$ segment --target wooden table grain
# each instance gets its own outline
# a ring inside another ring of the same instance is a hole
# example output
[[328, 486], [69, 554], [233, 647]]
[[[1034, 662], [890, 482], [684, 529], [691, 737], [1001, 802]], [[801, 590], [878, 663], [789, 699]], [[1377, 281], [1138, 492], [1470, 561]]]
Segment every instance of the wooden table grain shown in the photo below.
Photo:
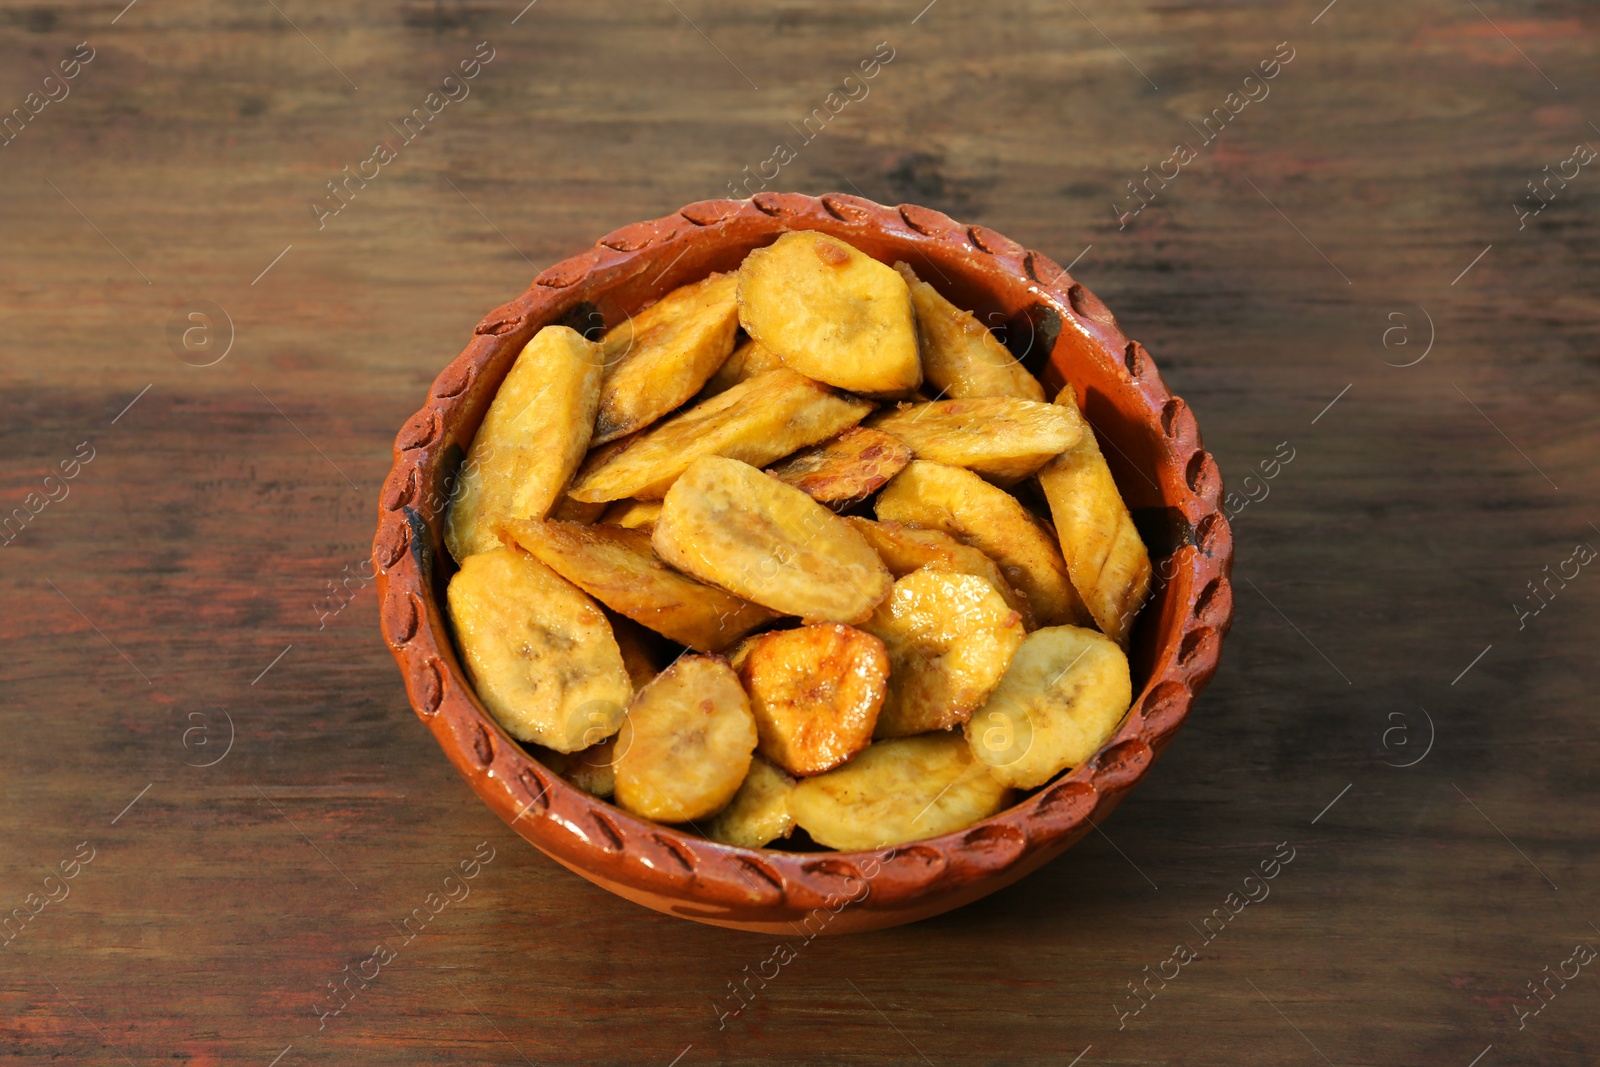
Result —
[[[1600, 976], [1581, 962], [1600, 940], [1596, 793], [1597, 415], [1600, 261], [1596, 10], [1573, 0], [1275, 3], [870, 1], [866, 4], [447, 0], [348, 4], [92, 0], [0, 7], [0, 432], [3, 503], [0, 805], [0, 1064], [191, 1064], [1272, 1064], [1589, 1065], [1600, 1055]], [[982, 903], [919, 925], [845, 938], [794, 939], [779, 975], [746, 983], [777, 942], [652, 914], [587, 884], [525, 846], [474, 798], [417, 724], [379, 634], [366, 559], [393, 434], [484, 312], [516, 294], [540, 268], [620, 225], [766, 180], [768, 187], [924, 203], [1070, 262], [1192, 405], [1235, 497], [1237, 617], [1218, 676], [1154, 771], [1108, 823], [1057, 862]], [[1278, 855], [1271, 881], [1245, 880]]]

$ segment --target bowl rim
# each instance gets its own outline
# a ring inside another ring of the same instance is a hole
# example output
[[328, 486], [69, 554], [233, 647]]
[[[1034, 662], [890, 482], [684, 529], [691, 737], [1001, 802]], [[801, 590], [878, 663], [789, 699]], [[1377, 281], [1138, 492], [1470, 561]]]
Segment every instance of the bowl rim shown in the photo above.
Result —
[[[665, 898], [686, 903], [672, 912], [702, 921], [737, 925], [752, 914], [786, 920], [849, 899], [872, 911], [901, 911], [988, 880], [996, 889], [1032, 870], [1082, 837], [1140, 780], [1187, 717], [1193, 701], [1215, 672], [1223, 638], [1232, 623], [1232, 533], [1220, 503], [1223, 480], [1187, 404], [1170, 393], [1144, 346], [1122, 334], [1109, 310], [1056, 262], [980, 225], [964, 225], [937, 211], [913, 205], [885, 206], [854, 195], [763, 192], [747, 200], [702, 200], [655, 220], [630, 224], [599, 239], [592, 248], [541, 271], [522, 295], [484, 316], [466, 348], [434, 379], [423, 407], [406, 420], [393, 443], [393, 464], [381, 490], [373, 552], [383, 637], [401, 670], [412, 707], [477, 795], [519, 834], [562, 864], [633, 899]], [[1130, 384], [1143, 404], [1139, 414], [1167, 449], [1159, 468], [1175, 466], [1177, 509], [1187, 533], [1171, 553], [1174, 615], [1144, 684], [1118, 729], [1095, 756], [994, 816], [955, 832], [896, 846], [850, 852], [790, 852], [725, 845], [635, 816], [571, 785], [524, 750], [483, 708], [457, 658], [433, 585], [433, 556], [442, 551], [418, 504], [445, 462], [459, 463], [446, 444], [445, 425], [473, 403], [480, 373], [541, 328], [574, 310], [573, 287], [586, 280], [626, 278], [634, 266], [736, 222], [753, 222], [784, 230], [817, 230], [841, 237], [874, 232], [961, 254], [977, 274], [1004, 272], [1061, 316], [1061, 325]]]

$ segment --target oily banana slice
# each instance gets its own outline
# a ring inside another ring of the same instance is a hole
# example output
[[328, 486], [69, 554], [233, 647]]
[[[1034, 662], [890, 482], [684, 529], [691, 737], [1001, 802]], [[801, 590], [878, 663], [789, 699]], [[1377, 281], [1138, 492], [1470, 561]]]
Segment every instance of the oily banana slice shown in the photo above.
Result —
[[980, 397], [903, 405], [875, 415], [866, 425], [897, 437], [914, 451], [916, 458], [967, 468], [1002, 485], [1010, 485], [1037, 471], [1044, 464], [1079, 441], [1084, 423], [1075, 408], [1007, 397]]
[[750, 252], [739, 270], [739, 318], [747, 333], [780, 356], [785, 365], [808, 376], [843, 389], [867, 393], [895, 393], [916, 388], [923, 379], [910, 297], [905, 283], [893, 269], [833, 237], [810, 231], [786, 233], [770, 246]]
[[567, 756], [560, 772], [569, 783], [597, 797], [610, 798], [614, 793], [614, 761], [618, 748], [618, 738], [614, 736], [604, 741]]
[[652, 550], [650, 531], [603, 524], [583, 526], [546, 520], [514, 522], [504, 526], [504, 534], [568, 580], [612, 609], [677, 642], [700, 651], [719, 651], [775, 617], [773, 612], [667, 567]]
[[792, 370], [779, 368], [740, 383], [722, 393], [644, 431], [618, 452], [596, 451], [576, 475], [568, 492], [579, 501], [606, 501], [630, 497], [657, 501], [689, 464], [701, 455], [722, 455], [761, 467], [798, 449], [825, 440], [858, 423], [873, 408], [870, 402], [836, 395], [831, 389]]
[[863, 499], [879, 489], [911, 461], [911, 449], [889, 434], [860, 427], [853, 427], [833, 439], [799, 452], [767, 471], [773, 477], [804, 492], [821, 503], [836, 506]]
[[748, 774], [731, 802], [705, 826], [705, 835], [712, 840], [744, 848], [760, 848], [777, 839], [789, 837], [796, 823], [789, 812], [787, 801], [796, 784], [794, 779], [758, 755], [752, 760]]
[[791, 774], [805, 776], [824, 772], [845, 762], [869, 744], [886, 691], [890, 662], [883, 641], [867, 633], [838, 623], [825, 623], [759, 635], [737, 669], [745, 687], [758, 728], [760, 753]]
[[647, 426], [691, 398], [732, 353], [738, 324], [736, 274], [713, 274], [701, 281], [680, 287], [606, 333], [600, 342], [606, 364], [592, 443], [607, 443]]
[[746, 777], [758, 736], [745, 694], [734, 672], [721, 657], [683, 655], [635, 696], [622, 727], [613, 764], [616, 803], [630, 812], [661, 822], [688, 822], [716, 813], [729, 803]]
[[631, 529], [652, 529], [661, 509], [661, 502], [627, 499], [617, 501], [607, 506], [599, 521], [603, 523]]
[[976, 760], [959, 733], [937, 733], [877, 742], [841, 768], [801, 781], [789, 796], [787, 805], [795, 820], [816, 842], [839, 850], [863, 850], [881, 848], [961, 830], [1004, 809], [1010, 792]]
[[702, 401], [726, 391], [734, 385], [763, 373], [784, 366], [782, 359], [774, 352], [755, 340], [747, 340], [735, 348], [733, 352], [717, 371], [709, 378], [696, 398]]
[[931, 285], [918, 279], [908, 264], [898, 261], [895, 266], [909, 288], [917, 323], [925, 380], [932, 390], [952, 399], [994, 396], [1007, 396], [1034, 401], [1044, 401], [1043, 387], [972, 313], [954, 306]]
[[943, 570], [975, 575], [990, 583], [1011, 608], [1019, 613], [1025, 629], [1036, 629], [1031, 603], [1005, 578], [996, 562], [980, 550], [958, 541], [940, 530], [915, 528], [898, 522], [878, 522], [862, 517], [847, 515], [847, 519], [878, 553], [893, 577], [900, 578], [922, 567], [932, 564]]
[[[1092, 429], [1086, 423], [1079, 442], [1039, 470], [1039, 482], [1047, 498], [1071, 581], [1101, 630], [1124, 647], [1151, 588], [1152, 570], [1149, 556], [1109, 470]], [[1057, 404], [1077, 411], [1075, 395], [1069, 384], [1056, 399]]]
[[1092, 756], [1114, 733], [1130, 706], [1132, 691], [1128, 661], [1118, 645], [1102, 633], [1073, 626], [1043, 628], [1026, 637], [1000, 684], [967, 724], [964, 733], [974, 755], [998, 781], [1021, 788], [1040, 786], [1064, 769], [1079, 765]]
[[806, 621], [860, 622], [888, 593], [892, 581], [880, 558], [849, 524], [803, 493], [740, 461], [705, 455], [693, 462], [668, 492], [651, 538], [660, 558], [680, 570], [782, 614], [798, 615]]
[[503, 547], [468, 556], [448, 585], [447, 602], [462, 656], [479, 698], [511, 736], [565, 753], [591, 746], [618, 731], [633, 688], [612, 630], [598, 606], [584, 593], [521, 548]]
[[875, 505], [878, 518], [942, 531], [982, 551], [997, 562], [1006, 578], [1027, 596], [1039, 625], [1090, 625], [1091, 617], [1071, 582], [1055, 537], [1012, 496], [965, 469], [915, 459], [880, 494]]
[[1019, 616], [984, 579], [927, 567], [896, 581], [891, 595], [861, 627], [882, 640], [888, 651], [892, 683], [878, 715], [874, 735], [880, 738], [905, 736], [962, 724], [989, 697], [1026, 634]]
[[456, 561], [500, 546], [495, 527], [507, 518], [546, 518], [586, 453], [599, 397], [603, 360], [599, 345], [564, 326], [548, 326], [540, 330], [523, 349], [498, 390], [469, 449], [446, 521], [445, 541]]

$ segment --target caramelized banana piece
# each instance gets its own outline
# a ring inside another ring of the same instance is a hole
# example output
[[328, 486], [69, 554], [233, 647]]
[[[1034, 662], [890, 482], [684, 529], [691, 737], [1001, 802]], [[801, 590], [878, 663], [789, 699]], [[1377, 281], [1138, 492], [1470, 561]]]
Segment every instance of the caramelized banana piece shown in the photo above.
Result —
[[607, 505], [603, 503], [588, 503], [577, 501], [564, 493], [548, 516], [552, 519], [584, 525], [588, 525], [598, 521], [607, 509]]
[[879, 489], [911, 461], [911, 449], [889, 434], [861, 427], [854, 427], [829, 441], [798, 452], [778, 465], [768, 469], [768, 474], [825, 504], [836, 506], [863, 499]]
[[834, 622], [759, 635], [737, 669], [748, 694], [758, 728], [760, 753], [791, 774], [804, 776], [824, 772], [845, 762], [869, 744], [885, 694], [890, 665], [883, 641], [869, 634]]
[[962, 724], [983, 703], [1000, 680], [1026, 633], [1018, 615], [983, 578], [927, 567], [897, 580], [889, 597], [862, 628], [882, 639], [888, 651], [892, 683], [877, 719], [874, 735], [879, 738], [905, 736]]
[[1010, 791], [975, 760], [960, 734], [936, 733], [876, 742], [850, 762], [830, 772], [800, 781], [787, 800], [796, 823], [819, 843], [840, 850], [869, 850], [959, 831], [1004, 809]]
[[578, 472], [568, 492], [579, 501], [606, 501], [630, 497], [657, 501], [693, 460], [702, 455], [720, 455], [760, 466], [835, 435], [860, 421], [873, 408], [871, 402], [838, 396], [831, 389], [791, 370], [780, 368], [742, 382], [715, 397], [644, 431], [618, 452], [596, 451]]
[[701, 281], [677, 288], [608, 332], [601, 341], [605, 368], [593, 438], [595, 444], [609, 442], [647, 426], [691, 398], [731, 354], [738, 325], [736, 274], [713, 274]]
[[970, 469], [1002, 485], [1009, 485], [1037, 471], [1044, 464], [1079, 441], [1084, 424], [1076, 409], [1008, 397], [982, 397], [962, 400], [946, 400], [907, 405], [875, 415], [866, 425], [897, 437], [915, 452], [916, 458]]
[[684, 655], [637, 694], [628, 709], [618, 741], [618, 754], [613, 763], [616, 803], [632, 813], [661, 822], [688, 822], [716, 813], [730, 802], [747, 775], [758, 736], [746, 696], [734, 672], [721, 657]]
[[1011, 495], [964, 469], [916, 459], [881, 491], [876, 503], [877, 518], [941, 531], [982, 551], [996, 561], [1007, 579], [1027, 596], [1039, 625], [1090, 625], [1091, 617], [1071, 582], [1055, 537]]
[[540, 330], [525, 346], [494, 397], [465, 459], [446, 522], [445, 541], [456, 561], [499, 547], [495, 527], [509, 518], [546, 518], [586, 454], [600, 391], [602, 360], [600, 347], [569, 328], [550, 325]]
[[788, 810], [787, 800], [795, 785], [794, 779], [758, 755], [752, 761], [748, 774], [730, 804], [704, 827], [708, 839], [743, 848], [760, 848], [777, 839], [789, 837], [796, 823]]
[[610, 798], [614, 792], [614, 773], [613, 764], [617, 749], [617, 736], [613, 737], [565, 757], [565, 767], [559, 772], [571, 784], [597, 797]]
[[617, 732], [633, 690], [616, 641], [602, 611], [584, 593], [520, 548], [503, 547], [468, 556], [449, 583], [447, 600], [462, 657], [478, 697], [510, 735], [566, 754], [589, 746]]
[[1087, 761], [1114, 733], [1131, 705], [1132, 691], [1128, 661], [1116, 643], [1101, 633], [1071, 625], [1037, 630], [1023, 642], [999, 686], [966, 724], [965, 733], [973, 754], [1000, 782], [1026, 789], [1041, 785], [1063, 770]]
[[994, 396], [1007, 396], [1034, 401], [1044, 401], [1042, 386], [971, 312], [956, 307], [931, 285], [918, 279], [908, 264], [899, 261], [894, 266], [908, 286], [916, 318], [925, 380], [934, 391], [953, 399]]
[[[1125, 649], [1134, 623], [1150, 592], [1152, 577], [1151, 561], [1098, 445], [1093, 429], [1086, 424], [1079, 442], [1039, 470], [1039, 482], [1047, 498], [1071, 581], [1100, 629]], [[1075, 393], [1069, 384], [1056, 399], [1057, 404], [1077, 412]]]
[[679, 572], [663, 564], [651, 547], [651, 531], [606, 525], [583, 526], [546, 520], [509, 523], [503, 534], [611, 609], [677, 642], [700, 651], [719, 651], [776, 616], [770, 611]]
[[878, 522], [862, 517], [848, 515], [845, 519], [861, 533], [878, 554], [894, 577], [901, 578], [927, 565], [935, 565], [938, 569], [977, 576], [987, 581], [1020, 616], [1025, 629], [1032, 630], [1037, 626], [1030, 603], [1005, 577], [996, 563], [982, 551], [958, 541], [940, 530], [915, 528], [898, 522]]
[[661, 502], [625, 499], [614, 502], [606, 507], [599, 521], [606, 524], [615, 525], [630, 529], [652, 530], [661, 509]]
[[747, 333], [780, 356], [785, 365], [815, 379], [850, 391], [883, 394], [915, 389], [923, 379], [910, 297], [905, 283], [895, 271], [834, 237], [808, 231], [786, 233], [770, 246], [750, 252], [739, 270], [739, 318]]
[[706, 383], [696, 399], [702, 401], [726, 391], [734, 385], [784, 365], [780, 356], [753, 339], [740, 344]]
[[797, 615], [807, 621], [860, 622], [888, 593], [892, 581], [880, 558], [849, 524], [801, 492], [738, 460], [704, 456], [694, 461], [668, 492], [652, 536], [656, 553], [672, 566], [781, 614]]

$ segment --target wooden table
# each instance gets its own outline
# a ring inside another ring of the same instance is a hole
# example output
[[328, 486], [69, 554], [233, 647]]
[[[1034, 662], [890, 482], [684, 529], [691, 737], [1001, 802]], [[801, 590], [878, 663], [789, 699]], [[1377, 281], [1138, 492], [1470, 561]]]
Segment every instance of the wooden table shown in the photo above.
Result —
[[[859, 5], [447, 0], [332, 6], [118, 0], [0, 12], [0, 108], [23, 107], [0, 151], [4, 536], [2, 905], [23, 910], [0, 957], [0, 1063], [256, 1064], [1288, 1064], [1589, 1065], [1600, 1052], [1600, 978], [1573, 946], [1600, 946], [1594, 651], [1600, 572], [1578, 562], [1599, 541], [1596, 168], [1572, 162], [1576, 144], [1600, 145], [1596, 12], [1574, 0], [1260, 5], [877, 3]], [[1051, 866], [979, 905], [909, 928], [809, 943], [739, 1016], [717, 1021], [733, 983], [771, 953], [773, 940], [665, 918], [597, 890], [525, 846], [470, 794], [414, 719], [378, 631], [365, 561], [393, 433], [481, 316], [550, 264], [619, 225], [722, 194], [782, 143], [799, 149], [770, 186], [920, 203], [990, 226], [1075, 267], [1193, 406], [1238, 500], [1237, 616], [1219, 674], [1177, 741], [1108, 825]], [[478, 848], [493, 859], [338, 1016], [328, 991]], [[1288, 855], [1265, 898], [1234, 915], [1226, 902], [1282, 843]], [[44, 82], [82, 41], [75, 78]], [[443, 82], [478, 50], [475, 78]], [[874, 78], [843, 82], [878, 53]]]

